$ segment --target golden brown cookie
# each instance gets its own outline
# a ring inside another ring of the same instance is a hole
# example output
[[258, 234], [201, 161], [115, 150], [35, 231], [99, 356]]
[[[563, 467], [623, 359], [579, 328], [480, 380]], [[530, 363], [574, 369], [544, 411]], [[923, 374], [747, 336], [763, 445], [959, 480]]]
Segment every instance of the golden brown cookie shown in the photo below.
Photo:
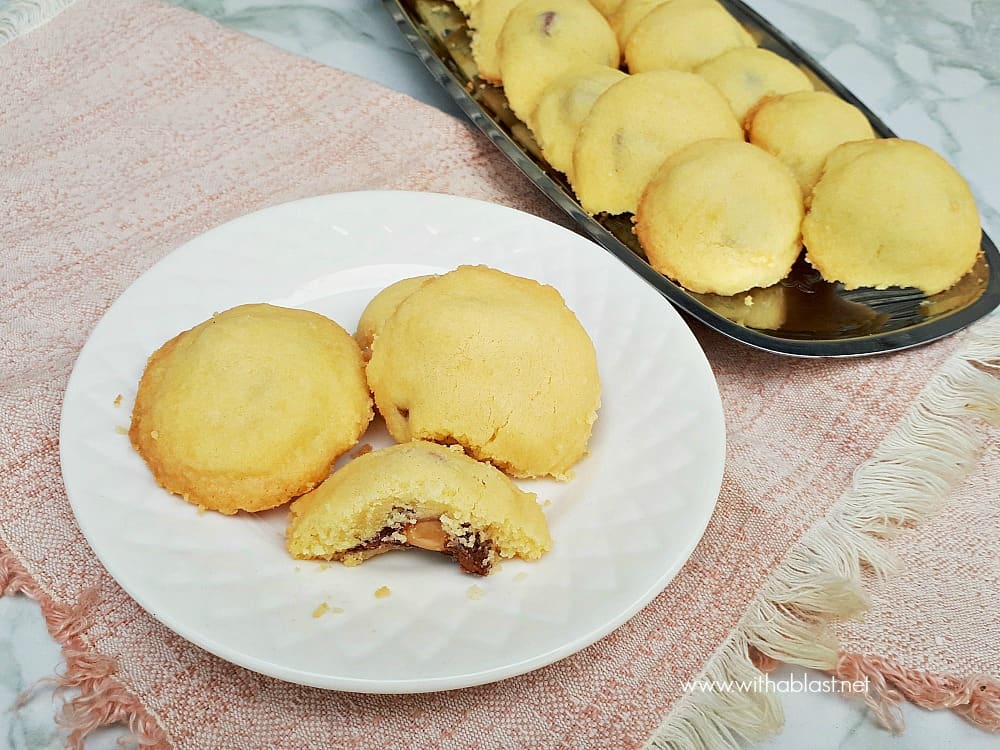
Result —
[[574, 150], [573, 187], [584, 209], [591, 214], [606, 212], [610, 214], [634, 212], [645, 186], [669, 156], [687, 145], [702, 139], [719, 137], [742, 140], [743, 132], [726, 100], [711, 84], [695, 74], [673, 71], [656, 71], [631, 76], [611, 86], [596, 101], [581, 126]]
[[326, 477], [335, 459], [357, 442], [374, 415], [358, 346], [349, 334], [328, 318], [312, 312], [258, 304], [234, 307], [171, 339], [150, 357], [138, 388], [129, 435], [134, 448], [142, 455], [160, 485], [190, 502], [225, 514], [273, 508], [311, 489]]
[[791, 62], [771, 51], [755, 47], [738, 47], [700, 65], [694, 71], [717, 87], [730, 104], [738, 120], [742, 123], [751, 109], [765, 97], [787, 94], [792, 92], [813, 90], [813, 84], [803, 71]]
[[975, 202], [967, 183], [944, 159], [922, 144], [901, 139], [878, 139], [843, 144], [832, 151], [827, 159], [822, 176], [812, 192], [810, 207], [802, 226], [807, 250], [806, 258], [827, 280], [842, 282], [847, 289], [862, 287], [915, 287], [930, 296], [949, 288], [973, 267], [980, 251], [981, 229]]
[[600, 386], [595, 352], [589, 336], [554, 288], [483, 266], [463, 266], [428, 283], [401, 302], [376, 339], [366, 375], [391, 435], [400, 442], [417, 439], [460, 444], [476, 459], [487, 460], [515, 477], [567, 477], [572, 466], [584, 455], [600, 402]]
[[512, 111], [523, 121], [528, 121], [546, 87], [566, 72], [594, 64], [617, 67], [621, 58], [616, 38], [605, 18], [585, 0], [523, 0], [509, 14], [501, 32], [497, 45], [499, 64], [505, 94]]
[[401, 280], [387, 287], [377, 294], [367, 305], [360, 318], [355, 335], [355, 339], [361, 349], [362, 355], [366, 362], [370, 359], [372, 343], [380, 332], [385, 322], [404, 299], [435, 277], [431, 276], [420, 276]]
[[734, 48], [757, 46], [753, 38], [716, 0], [672, 0], [651, 10], [636, 26], [625, 47], [625, 57], [629, 72], [633, 74], [664, 69], [688, 71]]
[[467, 457], [458, 446], [447, 447], [425, 441], [414, 441], [385, 448], [353, 459], [316, 489], [293, 503], [286, 538], [287, 549], [296, 558], [338, 560], [354, 566], [373, 556], [398, 548], [415, 547], [448, 554], [457, 560], [465, 572], [487, 576], [496, 561], [507, 558], [537, 559], [553, 546], [546, 521], [533, 493], [524, 492], [494, 466]]
[[568, 175], [572, 174], [573, 152], [580, 127], [598, 97], [612, 85], [624, 79], [628, 75], [617, 69], [601, 65], [592, 65], [572, 70], [555, 81], [544, 90], [535, 109], [528, 122], [546, 160], [555, 168]]
[[644, 192], [635, 220], [635, 230], [652, 267], [694, 292], [732, 295], [756, 287], [768, 287], [786, 276], [801, 251], [800, 232], [803, 210], [801, 193], [790, 170], [768, 153], [747, 143], [713, 138], [692, 144], [669, 158]]
[[765, 98], [747, 117], [748, 140], [776, 156], [793, 170], [804, 194], [808, 194], [819, 177], [826, 157], [838, 145], [846, 142], [875, 138], [869, 121], [859, 109], [830, 93], [815, 91], [801, 91], [773, 98]]

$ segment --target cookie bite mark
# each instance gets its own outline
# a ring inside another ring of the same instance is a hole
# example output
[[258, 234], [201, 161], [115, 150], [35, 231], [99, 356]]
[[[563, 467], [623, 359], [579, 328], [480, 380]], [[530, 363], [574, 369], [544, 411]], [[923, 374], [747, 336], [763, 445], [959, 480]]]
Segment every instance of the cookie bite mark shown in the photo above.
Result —
[[[356, 565], [373, 556], [396, 549], [410, 547], [443, 554], [455, 559], [463, 572], [484, 577], [490, 573], [495, 559], [492, 541], [472, 530], [470, 524], [457, 524], [447, 517], [415, 519], [414, 510], [394, 509], [395, 520], [389, 520], [384, 528], [374, 537], [343, 553], [340, 560], [349, 566]], [[398, 521], [400, 515], [406, 516], [408, 520]]]

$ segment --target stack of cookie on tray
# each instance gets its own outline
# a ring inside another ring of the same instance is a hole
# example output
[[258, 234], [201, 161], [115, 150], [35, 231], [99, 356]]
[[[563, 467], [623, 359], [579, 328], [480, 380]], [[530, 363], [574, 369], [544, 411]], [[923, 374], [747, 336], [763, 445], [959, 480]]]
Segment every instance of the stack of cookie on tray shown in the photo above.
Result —
[[[535, 495], [520, 489], [509, 477], [570, 479], [572, 466], [585, 455], [601, 399], [595, 348], [583, 327], [555, 288], [483, 266], [462, 266], [446, 274], [403, 280], [381, 291], [363, 312], [354, 338], [331, 319], [314, 312], [253, 303], [232, 308], [169, 340], [150, 357], [138, 387], [129, 437], [161, 486], [200, 508], [227, 514], [264, 511], [292, 502], [285, 546], [296, 558], [338, 560], [352, 566], [392, 548], [417, 547], [453, 556], [465, 572], [487, 576], [500, 558], [538, 559], [553, 546], [546, 519]], [[359, 443], [374, 417], [373, 398], [396, 445], [374, 451], [367, 447], [331, 475], [335, 461]]]
[[715, 0], [456, 0], [473, 32], [472, 50], [482, 79], [503, 87], [511, 109], [530, 128], [547, 162], [566, 175], [584, 209], [591, 214], [633, 214], [635, 232], [652, 267], [693, 292], [729, 295], [773, 285], [785, 278], [805, 247], [805, 258], [827, 281], [844, 283], [845, 288], [905, 286], [933, 295], [951, 287], [974, 266], [980, 251], [981, 230], [974, 200], [966, 183], [945, 160], [923, 145], [902, 139], [877, 139], [863, 112], [831, 93], [814, 90], [813, 80], [790, 61], [759, 47], [753, 36]]

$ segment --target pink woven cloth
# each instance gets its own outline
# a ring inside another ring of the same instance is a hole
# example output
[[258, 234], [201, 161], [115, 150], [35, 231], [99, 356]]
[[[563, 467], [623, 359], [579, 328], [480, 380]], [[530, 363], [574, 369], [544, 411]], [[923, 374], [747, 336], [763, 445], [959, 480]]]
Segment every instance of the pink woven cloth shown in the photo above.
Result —
[[[182, 10], [151, 2], [82, 0], [42, 27], [0, 49], [4, 93], [0, 116], [0, 352], [0, 588], [37, 596], [67, 656], [67, 683], [83, 690], [65, 715], [75, 742], [100, 722], [128, 720], [145, 743], [176, 748], [443, 748], [635, 748], [654, 738], [663, 746], [690, 744], [716, 730], [758, 735], [754, 728], [728, 723], [718, 705], [697, 706], [684, 697], [683, 682], [725, 666], [732, 643], [747, 641], [764, 655], [809, 663], [811, 658], [748, 620], [764, 593], [788, 576], [788, 560], [857, 487], [853, 474], [881, 451], [941, 368], [955, 368], [954, 352], [985, 337], [988, 360], [998, 332], [982, 328], [914, 351], [854, 361], [795, 361], [753, 351], [696, 328], [717, 375], [729, 431], [727, 469], [718, 507], [701, 544], [671, 586], [631, 621], [595, 645], [546, 669], [489, 686], [422, 696], [354, 695], [300, 687], [248, 672], [207, 654], [157, 623], [123, 592], [97, 561], [75, 523], [61, 483], [57, 446], [61, 398], [78, 351], [104, 311], [140, 273], [175, 248], [211, 227], [263, 207], [316, 194], [363, 189], [427, 190], [476, 197], [557, 219], [554, 209], [484, 138], [448, 116], [371, 83], [290, 55]], [[869, 619], [842, 632], [850, 651], [960, 680], [980, 675], [990, 691], [998, 685], [996, 566], [1000, 520], [978, 500], [996, 495], [1000, 456], [993, 446], [959, 495], [960, 515], [940, 517], [918, 533], [902, 533], [894, 543], [907, 566], [936, 581], [928, 592], [924, 575], [898, 577], [879, 593]], [[983, 368], [956, 369], [980, 404], [1000, 404]], [[779, 606], [784, 616], [815, 625], [824, 612], [800, 592]], [[982, 723], [996, 722], [1000, 711], [979, 701]], [[770, 726], [775, 720], [765, 706], [749, 722]], [[988, 538], [972, 558], [957, 554]], [[950, 615], [940, 607], [940, 593], [947, 592]], [[997, 437], [980, 425], [978, 441]]]

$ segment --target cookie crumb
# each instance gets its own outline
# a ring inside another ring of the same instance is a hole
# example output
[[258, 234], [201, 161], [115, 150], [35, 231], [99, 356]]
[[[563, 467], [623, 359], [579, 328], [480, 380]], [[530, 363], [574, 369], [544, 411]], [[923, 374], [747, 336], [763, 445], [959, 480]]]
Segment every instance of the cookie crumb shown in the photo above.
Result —
[[473, 600], [477, 600], [481, 598], [484, 592], [478, 585], [473, 585], [468, 588], [466, 595], [468, 599]]
[[513, 580], [516, 582], [520, 582], [525, 580], [528, 576], [528, 572], [521, 572], [514, 576]]
[[314, 609], [312, 613], [312, 618], [318, 618], [322, 616], [327, 613], [330, 609], [328, 603], [323, 602]]
[[327, 563], [321, 563], [318, 567], [319, 571], [323, 571], [329, 568], [331, 566]]
[[197, 511], [198, 515], [203, 515], [206, 513], [207, 509], [206, 507], [202, 505], [198, 505], [197, 507]]
[[113, 405], [116, 407], [120, 406], [122, 402], [123, 398], [122, 394], [118, 393], [120, 394], [117, 394], [113, 401]]
[[744, 299], [744, 305], [747, 307], [752, 307], [754, 303], [753, 296], [749, 294], [748, 293]]
[[120, 425], [116, 425], [115, 428], [115, 432], [118, 434], [123, 435], [127, 435], [128, 433], [128, 429]]
[[542, 503], [542, 507], [549, 507], [552, 503], [551, 499], [547, 499]]
[[386, 598], [390, 596], [391, 592], [390, 588], [387, 586], [383, 586], [374, 591], [374, 597], [378, 599], [382, 599]]

